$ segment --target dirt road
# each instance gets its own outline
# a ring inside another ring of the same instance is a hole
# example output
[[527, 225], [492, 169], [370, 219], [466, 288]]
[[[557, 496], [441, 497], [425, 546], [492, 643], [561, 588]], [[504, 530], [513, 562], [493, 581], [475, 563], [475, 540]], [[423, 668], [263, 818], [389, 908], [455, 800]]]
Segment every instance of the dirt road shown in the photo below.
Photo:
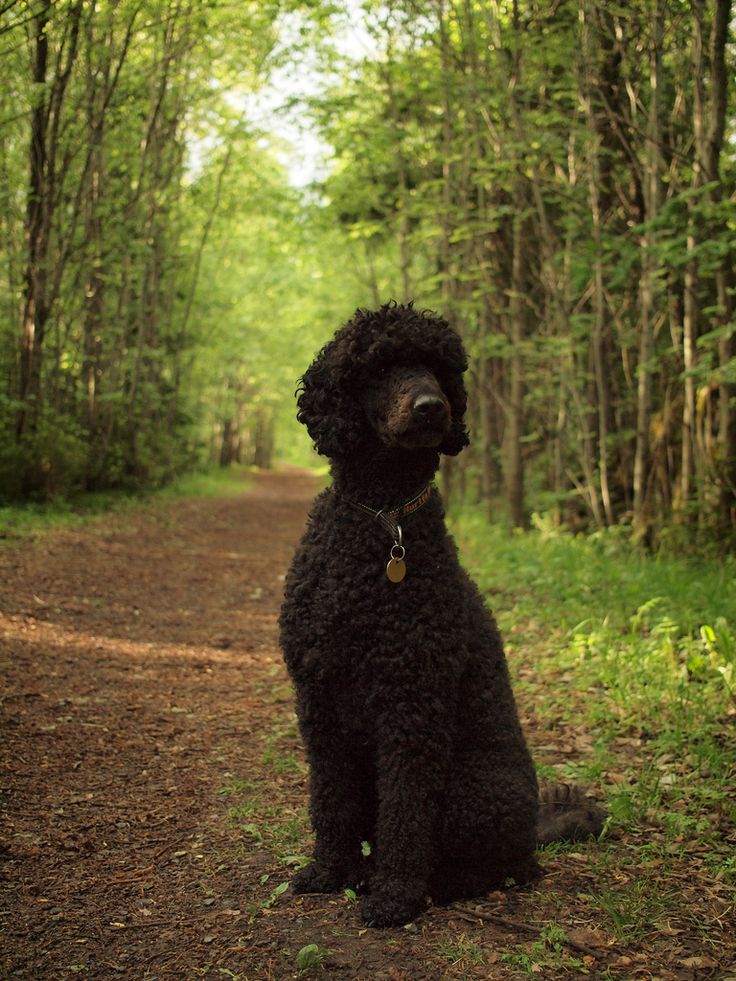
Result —
[[[61, 532], [0, 550], [0, 597], [4, 694], [2, 853], [4, 870], [2, 977], [54, 978], [76, 973], [92, 977], [194, 977], [246, 934], [244, 901], [254, 884], [252, 866], [240, 856], [242, 834], [226, 817], [231, 802], [221, 789], [260, 764], [271, 706], [261, 687], [277, 664], [276, 623], [284, 574], [316, 485], [309, 476], [262, 475], [245, 497], [170, 503], [78, 530]], [[259, 866], [257, 879], [270, 870]]]
[[[652, 945], [626, 950], [610, 931], [589, 895], [617, 885], [616, 863], [595, 867], [589, 856], [605, 857], [606, 845], [546, 855], [547, 875], [537, 889], [498, 892], [472, 905], [476, 916], [455, 908], [430, 910], [408, 929], [365, 931], [351, 896], [293, 897], [287, 887], [293, 869], [311, 849], [306, 810], [307, 776], [295, 724], [292, 695], [277, 647], [277, 618], [285, 572], [317, 485], [312, 476], [295, 472], [259, 475], [239, 497], [156, 503], [79, 528], [0, 546], [0, 670], [3, 676], [0, 823], [0, 978], [9, 979], [95, 978], [170, 979], [208, 977], [258, 981], [328, 977], [348, 981], [457, 981], [543, 977], [699, 979], [724, 976], [701, 946], [698, 922], [666, 935], [658, 926]], [[537, 733], [527, 713], [529, 737], [550, 755], [554, 733]], [[561, 925], [545, 941], [534, 924]]]

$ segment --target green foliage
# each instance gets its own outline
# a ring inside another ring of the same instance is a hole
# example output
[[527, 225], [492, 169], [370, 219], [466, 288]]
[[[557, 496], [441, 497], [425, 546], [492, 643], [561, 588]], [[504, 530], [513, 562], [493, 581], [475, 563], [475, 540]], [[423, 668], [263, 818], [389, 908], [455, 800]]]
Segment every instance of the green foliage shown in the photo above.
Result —
[[623, 890], [606, 889], [592, 896], [593, 901], [607, 916], [616, 938], [620, 941], [630, 942], [643, 939], [652, 929], [653, 925], [661, 921], [666, 922], [667, 911], [678, 898], [671, 894], [663, 896], [660, 883], [651, 881], [651, 875], [646, 875], [631, 883]]
[[523, 975], [531, 978], [540, 976], [545, 970], [550, 971], [562, 969], [580, 971], [583, 967], [583, 963], [579, 958], [568, 955], [565, 946], [567, 938], [564, 930], [554, 922], [550, 922], [541, 930], [539, 939], [532, 944], [529, 952], [521, 951], [506, 952], [501, 955], [503, 961], [514, 967]]
[[296, 959], [296, 967], [300, 974], [305, 974], [322, 964], [325, 959], [329, 956], [329, 950], [313, 943], [302, 947], [297, 954]]
[[[228, 464], [314, 463], [306, 435], [294, 420], [293, 392], [312, 355], [356, 306], [408, 298], [446, 313], [462, 332], [471, 356], [469, 413], [474, 445], [455, 464], [467, 489], [491, 502], [506, 494], [505, 513], [522, 526], [534, 508], [589, 529], [632, 524], [641, 541], [674, 549], [727, 547], [734, 532], [736, 350], [730, 270], [736, 224], [732, 45], [716, 43], [714, 5], [695, 6], [686, 18], [672, 2], [618, 8], [578, 2], [550, 11], [540, 4], [292, 2], [172, 5], [128, 0], [115, 4], [49, 5], [49, 63], [68, 58], [68, 72], [39, 72], [35, 35], [11, 4], [0, 16], [0, 33], [9, 40], [0, 75], [0, 498], [45, 497], [82, 490], [160, 485], [204, 460]], [[324, 181], [300, 192], [289, 185], [279, 124], [281, 108], [319, 131], [333, 153]], [[297, 64], [312, 95], [289, 98], [262, 130], [253, 122], [256, 93]], [[52, 165], [33, 169], [32, 134]]]
[[[268, 909], [272, 908], [280, 896], [284, 894], [289, 889], [289, 882], [287, 881], [279, 884], [273, 889], [268, 899], [262, 902], [261, 907], [263, 909]], [[268, 880], [270, 876], [266, 875], [261, 878], [261, 884], [265, 884]]]
[[[272, 69], [292, 60], [300, 45], [320, 42], [330, 18], [320, 4], [163, 5], [157, 0], [113, 5], [76, 5], [65, 18], [57, 7], [45, 29], [50, 60], [68, 58], [68, 71], [30, 85], [38, 36], [10, 6], [0, 14], [0, 29], [13, 54], [0, 65], [0, 378], [0, 499], [49, 498], [85, 490], [155, 487], [208, 460], [270, 465], [277, 436], [281, 455], [302, 463], [311, 460], [307, 439], [291, 422], [295, 382], [316, 348], [354, 306], [336, 259], [342, 245], [288, 182], [278, 139], [252, 126], [244, 107]], [[64, 160], [64, 167], [35, 168], [27, 149], [32, 124], [46, 160]], [[283, 14], [302, 27], [286, 42], [280, 35]], [[41, 200], [43, 224], [32, 224], [25, 203]], [[34, 106], [47, 112], [45, 130], [30, 113]]]
[[503, 604], [512, 625], [528, 616], [533, 619], [535, 607], [544, 606], [546, 624], [558, 635], [585, 629], [585, 622], [602, 623], [622, 637], [650, 632], [653, 611], [676, 622], [680, 631], [695, 638], [701, 626], [723, 617], [730, 623], [736, 622], [736, 564], [731, 557], [716, 563], [665, 556], [652, 557], [629, 545], [626, 535], [616, 528], [585, 537], [574, 536], [549, 523], [529, 532], [518, 531], [510, 536], [501, 526], [490, 524], [480, 508], [467, 506], [454, 508], [451, 517], [459, 542], [483, 589], [503, 597], [509, 582], [515, 583], [511, 602]]
[[244, 468], [234, 467], [230, 470], [212, 469], [191, 472], [176, 478], [164, 488], [143, 494], [120, 489], [93, 492], [58, 494], [48, 501], [28, 501], [0, 506], [0, 538], [12, 539], [42, 531], [104, 519], [111, 514], [149, 505], [153, 501], [192, 497], [210, 497], [241, 495], [248, 486], [248, 473]]
[[[263, 735], [265, 750], [260, 762], [260, 779], [246, 781], [230, 778], [220, 792], [229, 799], [228, 817], [231, 824], [240, 828], [248, 838], [271, 850], [283, 866], [300, 868], [308, 863], [306, 841], [308, 818], [305, 806], [285, 808], [273, 800], [273, 786], [289, 780], [302, 780], [307, 766], [296, 756], [297, 736], [293, 717], [284, 724], [276, 722]], [[273, 682], [271, 677], [260, 688], [261, 697], [271, 706], [282, 704], [285, 699], [273, 696]], [[290, 688], [284, 686], [288, 692], [291, 699]]]
[[[498, 528], [487, 525], [479, 511], [465, 508], [455, 517], [460, 545], [483, 591], [487, 592], [512, 649], [518, 641], [539, 640], [540, 613], [542, 609], [547, 645], [552, 648], [560, 671], [574, 671], [580, 684], [596, 692], [581, 723], [604, 741], [623, 731], [646, 732], [662, 754], [692, 752], [688, 734], [698, 729], [704, 744], [715, 748], [723, 714], [733, 702], [734, 645], [732, 624], [736, 623], [736, 566], [729, 560], [717, 565], [663, 557], [651, 558], [627, 546], [618, 535], [602, 534], [593, 539], [543, 532], [518, 533], [510, 537]], [[710, 769], [721, 774], [726, 763], [718, 751]], [[606, 763], [591, 761], [587, 780]], [[700, 793], [691, 786], [689, 793], [693, 807]], [[640, 781], [642, 800], [648, 795]], [[508, 593], [508, 583], [514, 583], [513, 594]]]
[[482, 949], [477, 943], [471, 940], [461, 933], [457, 936], [441, 938], [437, 944], [437, 951], [440, 957], [455, 965], [481, 965], [485, 962]]
[[[733, 50], [712, 42], [701, 71], [692, 72], [696, 29], [709, 38], [714, 25], [713, 6], [706, 5], [682, 23], [677, 6], [662, 4], [658, 20], [644, 4], [612, 9], [578, 2], [556, 10], [553, 18], [538, 4], [402, 3], [363, 6], [371, 55], [339, 61], [340, 79], [312, 108], [324, 135], [335, 148], [335, 164], [324, 185], [329, 213], [363, 252], [363, 263], [375, 297], [388, 293], [446, 311], [461, 329], [471, 354], [471, 422], [477, 440], [457, 466], [485, 499], [502, 492], [513, 457], [524, 475], [518, 486], [508, 481], [509, 511], [522, 525], [531, 507], [552, 507], [559, 518], [579, 509], [587, 525], [601, 528], [632, 517], [642, 539], [674, 545], [673, 515], [682, 529], [678, 547], [719, 539], [734, 528], [734, 447], [727, 434], [736, 424], [733, 402], [733, 298], [722, 278], [733, 263], [734, 182], [732, 114], [727, 108], [724, 144], [703, 150], [702, 133], [717, 141], [716, 105], [733, 99]], [[692, 459], [686, 453], [686, 378], [696, 379], [698, 417]], [[685, 364], [685, 301], [694, 300], [695, 358]], [[724, 90], [704, 71], [722, 55], [725, 61]], [[702, 173], [706, 154], [717, 154], [718, 175]], [[653, 84], [647, 50], [663, 51]], [[511, 399], [512, 375], [522, 384], [523, 401]], [[655, 156], [646, 127], [660, 127]], [[636, 456], [648, 472], [636, 476]]]
[[[677, 905], [677, 895], [665, 895], [655, 878], [642, 880], [641, 866], [656, 868], [688, 850], [694, 841], [714, 875], [731, 882], [734, 872], [731, 852], [721, 827], [736, 817], [731, 786], [735, 745], [732, 728], [734, 628], [736, 621], [736, 566], [731, 558], [718, 564], [646, 555], [627, 544], [623, 535], [608, 532], [589, 539], [562, 534], [550, 526], [511, 535], [487, 523], [478, 509], [464, 508], [452, 515], [462, 557], [492, 605], [504, 635], [512, 671], [517, 673], [526, 653], [533, 649], [534, 670], [523, 670], [515, 682], [520, 701], [530, 706], [541, 727], [587, 733], [583, 756], [558, 767], [546, 765], [543, 754], [537, 754], [542, 776], [607, 786], [606, 801], [611, 829], [625, 830], [630, 839], [630, 864], [618, 853], [614, 859], [623, 888], [593, 897], [617, 931], [641, 930], [658, 909], [664, 922]], [[605, 842], [596, 846], [605, 863]], [[626, 886], [628, 874], [639, 886]]]

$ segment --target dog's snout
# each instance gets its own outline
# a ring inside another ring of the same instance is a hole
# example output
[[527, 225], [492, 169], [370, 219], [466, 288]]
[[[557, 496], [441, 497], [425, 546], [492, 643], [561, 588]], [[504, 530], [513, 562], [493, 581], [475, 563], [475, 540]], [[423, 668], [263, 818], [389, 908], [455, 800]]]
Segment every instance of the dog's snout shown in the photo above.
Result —
[[413, 413], [415, 417], [424, 422], [429, 424], [439, 422], [446, 418], [448, 411], [446, 401], [438, 395], [428, 394], [421, 394], [415, 400], [413, 404]]

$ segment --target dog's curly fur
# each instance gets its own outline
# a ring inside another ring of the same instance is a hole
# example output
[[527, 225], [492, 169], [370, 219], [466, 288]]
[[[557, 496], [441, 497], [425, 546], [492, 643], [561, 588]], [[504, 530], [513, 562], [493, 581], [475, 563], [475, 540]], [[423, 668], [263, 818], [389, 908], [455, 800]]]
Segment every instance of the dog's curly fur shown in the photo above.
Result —
[[[550, 829], [538, 828], [539, 794], [534, 767], [520, 727], [499, 632], [477, 589], [458, 563], [456, 548], [445, 527], [441, 499], [435, 489], [422, 508], [401, 519], [408, 573], [401, 583], [390, 582], [384, 573], [392, 541], [384, 527], [352, 504], [391, 509], [416, 495], [436, 473], [441, 453], [456, 455], [467, 443], [463, 373], [468, 363], [459, 337], [440, 316], [390, 303], [375, 312], [359, 310], [322, 350], [302, 378], [297, 416], [307, 427], [318, 451], [331, 460], [333, 486], [317, 497], [287, 579], [280, 624], [284, 656], [296, 689], [298, 717], [311, 768], [311, 816], [316, 835], [314, 861], [294, 877], [297, 892], [332, 892], [347, 886], [363, 888], [361, 912], [366, 923], [382, 926], [403, 924], [417, 915], [428, 896], [438, 902], [479, 895], [513, 880], [522, 884], [537, 875], [536, 842], [563, 835], [582, 836], [600, 829], [600, 814], [576, 791], [564, 798], [553, 793], [542, 808], [551, 815]], [[362, 842], [370, 843], [370, 859], [363, 856]]]

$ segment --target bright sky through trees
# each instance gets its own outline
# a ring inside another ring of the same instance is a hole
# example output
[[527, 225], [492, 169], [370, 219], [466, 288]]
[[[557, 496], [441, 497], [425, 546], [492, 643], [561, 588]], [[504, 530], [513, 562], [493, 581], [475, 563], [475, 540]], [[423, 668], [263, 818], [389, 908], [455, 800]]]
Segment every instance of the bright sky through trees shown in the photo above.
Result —
[[[305, 187], [325, 178], [329, 172], [332, 149], [317, 131], [313, 118], [305, 107], [304, 100], [324, 95], [327, 88], [338, 83], [339, 77], [334, 66], [330, 66], [324, 52], [300, 48], [296, 54], [274, 69], [265, 85], [246, 99], [246, 116], [256, 127], [267, 131], [277, 138], [275, 149], [278, 157], [286, 166], [290, 183], [296, 187]], [[365, 14], [360, 0], [346, 0], [344, 15], [336, 17], [331, 46], [341, 59], [357, 62], [376, 53], [376, 45], [366, 29]], [[285, 50], [296, 47], [297, 36], [305, 18], [300, 13], [288, 12], [281, 17], [280, 43]], [[284, 140], [284, 147], [279, 144], [278, 137]]]

